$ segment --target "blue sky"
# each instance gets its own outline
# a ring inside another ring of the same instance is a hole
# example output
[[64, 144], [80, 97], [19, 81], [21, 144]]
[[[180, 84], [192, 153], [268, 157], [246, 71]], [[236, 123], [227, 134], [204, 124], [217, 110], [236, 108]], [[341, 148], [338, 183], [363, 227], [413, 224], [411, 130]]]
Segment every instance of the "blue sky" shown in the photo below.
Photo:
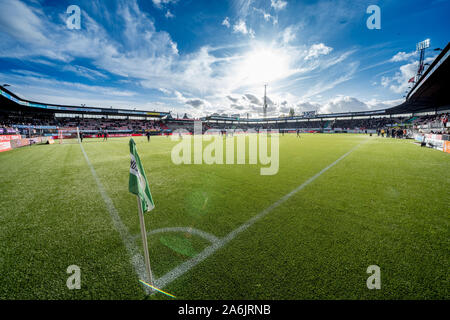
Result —
[[[400, 103], [411, 78], [417, 70], [417, 55], [414, 51], [416, 42], [431, 38], [431, 48], [442, 48], [449, 42], [450, 20], [450, 0], [421, 1], [416, 0], [364, 1], [218, 0], [130, 0], [86, 1], [0, 0], [0, 82], [11, 84], [10, 89], [24, 98], [50, 103], [167, 111], [199, 117], [217, 112], [261, 117], [264, 84], [268, 83], [269, 115], [287, 114], [291, 107], [297, 112], [316, 110], [323, 113], [332, 112], [372, 110], [389, 107]], [[365, 11], [369, 5], [378, 5], [381, 10], [381, 30], [368, 30], [366, 22], [370, 15]], [[81, 8], [81, 29], [68, 29], [66, 8], [75, 4]], [[428, 49], [426, 57], [430, 62], [438, 53]]]

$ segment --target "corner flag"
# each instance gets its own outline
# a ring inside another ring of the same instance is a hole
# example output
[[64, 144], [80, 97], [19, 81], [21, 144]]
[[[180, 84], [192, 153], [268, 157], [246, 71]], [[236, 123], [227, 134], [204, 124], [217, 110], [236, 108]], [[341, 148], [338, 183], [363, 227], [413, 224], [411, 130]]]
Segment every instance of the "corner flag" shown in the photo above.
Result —
[[139, 157], [134, 140], [131, 138], [129, 143], [131, 160], [130, 166], [129, 187], [129, 191], [139, 197], [143, 211], [146, 212], [151, 210], [154, 208], [154, 204], [147, 179]]
[[134, 140], [131, 138], [129, 143], [131, 160], [129, 182], [129, 191], [137, 196], [138, 207], [141, 233], [143, 244], [145, 263], [148, 280], [152, 286], [153, 284], [153, 277], [150, 264], [149, 252], [148, 250], [147, 233], [145, 229], [144, 212], [150, 211], [154, 208], [154, 204], [146, 176], [139, 157]]

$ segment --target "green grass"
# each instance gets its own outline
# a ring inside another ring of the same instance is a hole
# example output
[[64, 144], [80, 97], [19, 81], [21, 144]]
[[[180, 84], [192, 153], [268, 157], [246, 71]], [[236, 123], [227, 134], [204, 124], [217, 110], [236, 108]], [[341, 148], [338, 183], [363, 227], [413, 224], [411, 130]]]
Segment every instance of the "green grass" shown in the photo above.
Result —
[[[299, 139], [294, 135], [280, 136], [280, 167], [277, 176], [260, 176], [259, 165], [173, 165], [170, 154], [175, 142], [163, 137], [153, 137], [149, 144], [144, 137], [135, 139], [150, 183], [156, 208], [146, 215], [147, 231], [168, 227], [192, 227], [222, 238], [278, 200], [366, 139], [357, 149], [302, 190], [247, 229], [218, 251], [171, 283], [164, 289], [182, 299], [449, 299], [450, 242], [449, 237], [450, 156], [442, 152], [418, 147], [410, 141], [377, 138], [360, 135], [304, 135]], [[146, 297], [120, 236], [116, 230], [79, 145], [75, 144], [29, 146], [0, 154], [0, 299], [172, 299], [160, 294]], [[100, 180], [131, 235], [136, 236], [136, 245], [141, 247], [136, 198], [128, 192], [129, 160], [128, 139], [116, 138], [107, 142], [87, 140], [83, 146]], [[153, 234], [148, 238], [153, 271], [158, 278], [206, 248], [210, 243], [197, 235], [170, 232]], [[82, 290], [68, 290], [66, 268], [73, 263], [81, 268]], [[368, 290], [366, 285], [368, 265], [378, 265], [381, 269], [382, 290]]]

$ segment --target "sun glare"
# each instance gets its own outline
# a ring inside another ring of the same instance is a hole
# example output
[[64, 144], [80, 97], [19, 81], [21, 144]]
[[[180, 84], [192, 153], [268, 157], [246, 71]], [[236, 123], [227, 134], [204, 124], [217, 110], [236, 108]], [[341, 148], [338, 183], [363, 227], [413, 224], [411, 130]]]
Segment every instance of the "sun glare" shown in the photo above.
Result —
[[236, 67], [236, 72], [235, 74], [241, 82], [247, 85], [252, 85], [262, 83], [270, 83], [280, 79], [288, 75], [289, 73], [289, 64], [290, 59], [287, 54], [278, 49], [266, 47], [257, 47], [245, 54], [243, 58]]

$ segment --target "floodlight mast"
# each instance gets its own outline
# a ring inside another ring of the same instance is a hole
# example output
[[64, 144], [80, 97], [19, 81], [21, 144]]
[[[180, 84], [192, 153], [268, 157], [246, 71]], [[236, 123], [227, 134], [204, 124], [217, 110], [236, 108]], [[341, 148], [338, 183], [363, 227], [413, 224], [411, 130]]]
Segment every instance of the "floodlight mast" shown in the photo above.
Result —
[[267, 99], [266, 92], [267, 84], [265, 84], [264, 87], [264, 101], [263, 108], [264, 118], [268, 117], [267, 116]]
[[418, 69], [415, 82], [418, 82], [424, 70], [424, 62], [425, 50], [430, 47], [430, 39], [427, 39], [423, 41], [416, 44], [416, 51], [420, 52], [420, 57]]

